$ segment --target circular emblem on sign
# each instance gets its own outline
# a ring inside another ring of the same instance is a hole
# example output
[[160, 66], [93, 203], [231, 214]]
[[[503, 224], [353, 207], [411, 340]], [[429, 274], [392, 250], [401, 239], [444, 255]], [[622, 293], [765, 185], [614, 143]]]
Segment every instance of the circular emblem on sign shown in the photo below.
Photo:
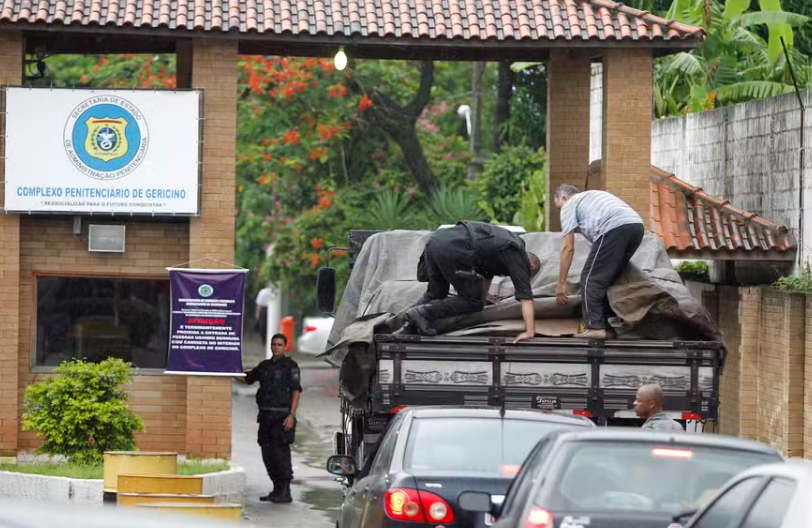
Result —
[[198, 289], [198, 293], [203, 297], [209, 297], [214, 293], [214, 289], [210, 285], [204, 284], [205, 285], [201, 285]]
[[98, 180], [115, 180], [126, 176], [143, 162], [149, 145], [149, 132], [143, 115], [137, 107], [128, 101], [115, 96], [97, 96], [83, 102], [72, 111], [65, 126], [64, 137], [66, 152], [72, 164], [83, 173]]

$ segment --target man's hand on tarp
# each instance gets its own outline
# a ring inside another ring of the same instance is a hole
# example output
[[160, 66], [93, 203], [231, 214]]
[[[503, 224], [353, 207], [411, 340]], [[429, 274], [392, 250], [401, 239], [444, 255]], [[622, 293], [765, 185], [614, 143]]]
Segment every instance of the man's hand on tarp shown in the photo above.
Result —
[[568, 302], [568, 297], [566, 293], [566, 284], [559, 282], [556, 287], [556, 298], [559, 305], [566, 305]]

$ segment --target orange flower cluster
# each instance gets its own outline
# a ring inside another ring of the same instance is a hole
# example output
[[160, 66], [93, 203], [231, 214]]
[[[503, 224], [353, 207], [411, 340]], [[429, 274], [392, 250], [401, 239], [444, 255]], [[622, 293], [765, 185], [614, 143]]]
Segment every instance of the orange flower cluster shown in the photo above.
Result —
[[358, 106], [359, 110], [364, 111], [370, 108], [373, 104], [372, 100], [369, 96], [365, 94], [360, 101]]
[[308, 158], [311, 161], [316, 161], [325, 156], [329, 154], [329, 147], [316, 147], [309, 153]]
[[318, 202], [319, 206], [323, 209], [329, 208], [335, 196], [333, 191], [328, 189], [320, 190], [322, 189], [317, 188], [317, 192]]
[[328, 90], [328, 94], [332, 97], [336, 98], [337, 97], [344, 97], [347, 93], [347, 88], [340, 83], [336, 83], [338, 84], [331, 86]]
[[283, 144], [288, 145], [296, 145], [301, 141], [301, 137], [299, 132], [295, 129], [289, 131], [283, 136], [282, 140]]

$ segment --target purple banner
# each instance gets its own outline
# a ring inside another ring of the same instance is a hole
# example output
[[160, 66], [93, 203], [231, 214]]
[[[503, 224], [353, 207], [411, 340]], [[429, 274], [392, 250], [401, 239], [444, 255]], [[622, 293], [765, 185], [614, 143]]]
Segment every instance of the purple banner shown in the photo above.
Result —
[[244, 294], [246, 273], [242, 270], [204, 270], [170, 269], [171, 307], [170, 340], [167, 373], [180, 374], [224, 375], [243, 374], [241, 349], [242, 341]]

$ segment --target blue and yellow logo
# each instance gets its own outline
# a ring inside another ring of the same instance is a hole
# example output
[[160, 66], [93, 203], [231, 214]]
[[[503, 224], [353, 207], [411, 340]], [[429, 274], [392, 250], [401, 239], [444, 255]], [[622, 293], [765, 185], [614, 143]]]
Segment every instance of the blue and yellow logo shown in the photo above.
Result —
[[207, 298], [211, 296], [214, 292], [214, 290], [212, 286], [206, 284], [199, 286], [198, 291], [199, 295], [205, 298]]
[[65, 148], [70, 160], [75, 167], [88, 176], [101, 180], [112, 180], [121, 178], [133, 172], [144, 159], [149, 145], [149, 134], [143, 114], [130, 102], [115, 96], [102, 95], [86, 100], [72, 111], [65, 128]]

